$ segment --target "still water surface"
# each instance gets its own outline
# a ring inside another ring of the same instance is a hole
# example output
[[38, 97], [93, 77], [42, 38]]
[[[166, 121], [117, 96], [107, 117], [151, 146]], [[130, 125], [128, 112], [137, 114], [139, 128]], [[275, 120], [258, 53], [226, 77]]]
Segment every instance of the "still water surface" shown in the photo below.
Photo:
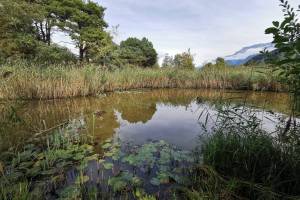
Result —
[[121, 141], [131, 142], [135, 144], [142, 144], [149, 140], [164, 140], [168, 142], [184, 149], [191, 149], [196, 145], [198, 137], [201, 131], [199, 120], [199, 116], [203, 109], [209, 107], [213, 113], [214, 104], [222, 102], [229, 102], [233, 104], [246, 104], [250, 106], [254, 106], [261, 110], [272, 111], [278, 113], [284, 113], [288, 110], [290, 101], [288, 95], [284, 93], [260, 92], [250, 92], [207, 90], [190, 90], [165, 89], [161, 90], [137, 91], [118, 93], [113, 93], [98, 97], [80, 98], [60, 100], [5, 103], [0, 104], [2, 129], [0, 129], [0, 152], [12, 146], [22, 145], [25, 141], [36, 133], [41, 133], [69, 120], [82, 117], [86, 123], [87, 131], [94, 136], [99, 143], [114, 136], [120, 137]]

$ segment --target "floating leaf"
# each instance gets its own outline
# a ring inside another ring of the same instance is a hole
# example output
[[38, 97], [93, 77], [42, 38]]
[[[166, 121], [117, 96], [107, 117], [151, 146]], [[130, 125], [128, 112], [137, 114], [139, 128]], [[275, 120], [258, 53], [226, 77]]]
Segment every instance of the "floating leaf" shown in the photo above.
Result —
[[112, 169], [113, 168], [113, 164], [111, 163], [103, 163], [103, 167], [107, 170]]
[[107, 139], [106, 138], [105, 143], [111, 143], [113, 139], [111, 138]]
[[138, 161], [137, 162], [136, 156], [131, 154], [131, 155], [128, 156], [123, 158], [122, 162], [127, 162], [131, 165], [137, 165]]
[[100, 159], [98, 162], [100, 163], [98, 164], [102, 164], [106, 161], [104, 159]]
[[99, 156], [98, 154], [95, 154], [91, 156], [85, 158], [86, 161], [90, 161], [97, 160]]
[[101, 148], [106, 149], [108, 149], [113, 146], [112, 145], [111, 143], [107, 143], [101, 146], [103, 147]]
[[76, 185], [72, 185], [74, 186], [70, 186], [61, 191], [59, 194], [60, 199], [78, 199], [80, 196], [80, 188]]
[[110, 178], [108, 181], [108, 185], [112, 187], [114, 192], [119, 192], [123, 190], [127, 187], [127, 185], [126, 181], [125, 181], [118, 177], [112, 177], [114, 178]]
[[112, 152], [107, 152], [103, 154], [105, 155], [103, 156], [107, 157], [111, 157], [115, 154]]
[[78, 176], [76, 182], [76, 184], [83, 184], [89, 181], [89, 177], [87, 176]]
[[168, 184], [170, 181], [170, 177], [169, 179], [170, 176], [168, 172], [161, 172], [159, 173], [157, 178], [158, 178], [161, 184]]
[[115, 153], [112, 157], [113, 160], [116, 161], [120, 159], [121, 157], [120, 153], [118, 152], [119, 153]]
[[157, 178], [152, 178], [150, 182], [151, 184], [155, 186], [159, 186], [160, 184], [160, 180]]
[[135, 176], [132, 178], [132, 185], [136, 187], [141, 185], [142, 183], [142, 181], [139, 177]]

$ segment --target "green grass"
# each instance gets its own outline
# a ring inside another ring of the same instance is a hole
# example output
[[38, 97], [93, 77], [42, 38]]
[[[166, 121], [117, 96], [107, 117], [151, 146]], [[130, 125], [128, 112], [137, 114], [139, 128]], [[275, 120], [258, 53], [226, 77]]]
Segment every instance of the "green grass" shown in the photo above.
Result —
[[[210, 187], [207, 191], [210, 195], [217, 194], [219, 198], [225, 193], [229, 199], [236, 197], [250, 199], [299, 199], [300, 195], [300, 151], [299, 144], [300, 124], [295, 123], [289, 131], [285, 131], [286, 123], [282, 124], [278, 123], [277, 131], [272, 134], [268, 133], [261, 128], [261, 121], [252, 114], [251, 109], [239, 109], [230, 107], [219, 111], [219, 118], [216, 124], [216, 127], [202, 145], [199, 153], [201, 156], [201, 165], [193, 171], [192, 178], [194, 181], [193, 187], [199, 191], [203, 191], [203, 180], [201, 177], [209, 177], [208, 180], [214, 180], [209, 185], [216, 185], [214, 189], [218, 188], [216, 193]], [[203, 166], [209, 166], [210, 172], [205, 174], [203, 171]]]
[[244, 182], [253, 183], [253, 185], [249, 184], [245, 195], [252, 199], [256, 199], [259, 197], [255, 187], [258, 185], [280, 194], [299, 195], [300, 193], [300, 179], [299, 172], [300, 170], [299, 155], [292, 151], [284, 149], [279, 145], [274, 142], [270, 136], [262, 135], [253, 135], [242, 137], [236, 134], [230, 134], [226, 135], [222, 134], [217, 134], [211, 138], [204, 148], [204, 163], [211, 166], [219, 173], [231, 179], [237, 179]]
[[[267, 69], [262, 69], [263, 73], [259, 72], [258, 67], [254, 70], [250, 67], [233, 68], [229, 67], [213, 67], [209, 69], [201, 70], [156, 69], [127, 68], [118, 70], [110, 71], [94, 65], [79, 66], [66, 66], [60, 65], [44, 67], [32, 66], [21, 62], [17, 64], [8, 64], [0, 67], [0, 98], [5, 99], [49, 99], [96, 95], [105, 92], [125, 90], [149, 88], [153, 89], [158, 88], [182, 88], [186, 89], [195, 88], [202, 88], [248, 90], [261, 90], [280, 91], [286, 89], [278, 81], [277, 77]], [[12, 72], [8, 77], [4, 77], [6, 72]]]

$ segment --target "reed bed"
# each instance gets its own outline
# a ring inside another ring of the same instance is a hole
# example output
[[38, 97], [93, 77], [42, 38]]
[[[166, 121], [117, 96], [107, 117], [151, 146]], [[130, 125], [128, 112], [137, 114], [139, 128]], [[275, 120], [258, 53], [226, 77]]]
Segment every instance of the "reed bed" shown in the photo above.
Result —
[[99, 93], [136, 89], [151, 88], [149, 89], [164, 88], [173, 88], [190, 89], [207, 88], [214, 89], [257, 90], [280, 91], [286, 89], [279, 82], [277, 77], [272, 73], [265, 69], [262, 73], [250, 67], [233, 68], [229, 67], [205, 69], [206, 70], [197, 69], [193, 70], [163, 69], [155, 69], [127, 68], [115, 70], [114, 71], [105, 69], [99, 66], [92, 65], [80, 66], [66, 66], [60, 65], [44, 67], [32, 66], [25, 66], [21, 64], [12, 64], [0, 66], [0, 98], [5, 99], [51, 99], [98, 95]]

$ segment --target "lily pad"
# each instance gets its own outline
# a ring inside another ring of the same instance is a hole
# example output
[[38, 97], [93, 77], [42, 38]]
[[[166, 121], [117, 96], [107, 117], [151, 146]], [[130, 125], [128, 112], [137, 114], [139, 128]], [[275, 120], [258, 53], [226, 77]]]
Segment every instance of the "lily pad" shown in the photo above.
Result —
[[150, 181], [151, 184], [155, 186], [159, 186], [160, 184], [160, 180], [157, 178], [152, 178]]
[[79, 176], [78, 178], [77, 176], [76, 184], [83, 184], [89, 181], [89, 177], [87, 176]]
[[103, 167], [107, 170], [112, 169], [114, 165], [112, 164], [114, 163], [103, 163]]
[[123, 190], [127, 187], [127, 185], [126, 181], [122, 180], [121, 179], [117, 177], [112, 177], [114, 178], [110, 178], [108, 181], [108, 185], [112, 187], [114, 192], [119, 192]]
[[105, 150], [110, 148], [111, 146], [112, 148], [112, 144], [111, 143], [107, 143], [101, 146], [103, 147], [101, 148], [105, 149]]

